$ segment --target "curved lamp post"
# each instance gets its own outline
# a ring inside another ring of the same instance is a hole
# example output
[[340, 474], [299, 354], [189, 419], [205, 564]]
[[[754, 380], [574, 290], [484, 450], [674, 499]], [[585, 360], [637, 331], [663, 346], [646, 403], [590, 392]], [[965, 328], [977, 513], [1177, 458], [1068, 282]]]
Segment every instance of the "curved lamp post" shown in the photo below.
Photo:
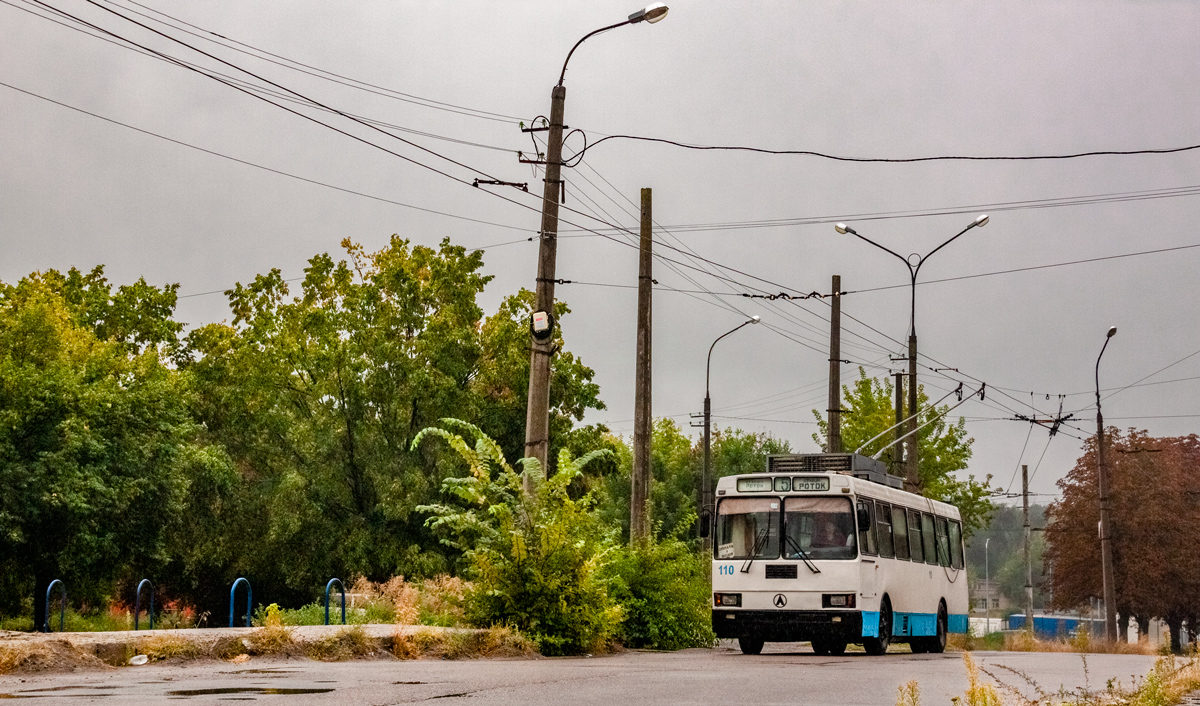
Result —
[[706, 551], [711, 550], [712, 497], [710, 433], [711, 435], [711, 407], [710, 390], [711, 356], [716, 344], [721, 340], [748, 325], [755, 324], [761, 322], [761, 317], [754, 315], [736, 327], [721, 335], [710, 345], [706, 365], [706, 390], [704, 402], [704, 425], [703, 444], [704, 452], [700, 499], [701, 508], [699, 532], [704, 541]]
[[914, 253], [906, 257], [860, 234], [853, 228], [843, 223], [836, 223], [835, 230], [841, 234], [849, 233], [874, 246], [900, 259], [909, 270], [911, 281], [910, 332], [908, 344], [909, 372], [908, 417], [908, 427], [907, 432], [911, 435], [907, 442], [907, 482], [914, 487], [918, 484], [918, 444], [915, 432], [917, 425], [917, 337], [915, 327], [915, 298], [917, 279], [920, 268], [931, 256], [973, 228], [985, 226], [991, 220], [987, 214], [979, 216], [966, 227], [925, 255]]
[[554, 290], [559, 202], [562, 181], [560, 176], [565, 95], [564, 78], [570, 58], [581, 43], [593, 36], [622, 26], [644, 22], [653, 24], [664, 18], [669, 8], [663, 3], [654, 3], [632, 14], [624, 21], [598, 29], [586, 35], [573, 46], [564, 62], [558, 83], [552, 90], [552, 100], [547, 139], [546, 168], [536, 285], [536, 302], [531, 318], [532, 345], [524, 456], [537, 458], [548, 475], [550, 363], [553, 352], [554, 312]]
[[1111, 539], [1109, 481], [1104, 452], [1105, 443], [1099, 381], [1099, 369], [1100, 361], [1110, 340], [1118, 331], [1114, 325], [1109, 330], [1096, 363], [1095, 370], [1097, 418], [1097, 448], [1098, 482], [1100, 513], [1100, 535], [1102, 558], [1103, 594], [1105, 606], [1105, 626], [1106, 638], [1110, 641], [1117, 641], [1116, 608]]

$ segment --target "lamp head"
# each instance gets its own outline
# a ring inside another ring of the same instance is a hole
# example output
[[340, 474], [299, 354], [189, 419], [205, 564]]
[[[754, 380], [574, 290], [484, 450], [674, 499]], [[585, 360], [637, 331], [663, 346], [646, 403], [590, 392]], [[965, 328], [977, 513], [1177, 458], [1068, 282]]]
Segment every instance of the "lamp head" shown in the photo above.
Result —
[[840, 234], [853, 233], [855, 231], [844, 223], [835, 223], [835, 231]]
[[990, 218], [987, 214], [982, 214], [975, 219], [974, 224], [975, 227], [981, 227], [985, 226], [989, 222]]
[[668, 7], [662, 3], [652, 3], [646, 7], [628, 16], [628, 22], [635, 23], [645, 21], [652, 24], [657, 22], [664, 18], [668, 11]]
[[[757, 324], [761, 321], [761, 317], [758, 315], [752, 315], [748, 321], [748, 323]], [[1115, 327], [1114, 330], [1115, 332]]]
[[1111, 338], [1115, 335], [1117, 331], [1117, 327], [1113, 326], [1109, 330], [1107, 334], [1107, 338]]

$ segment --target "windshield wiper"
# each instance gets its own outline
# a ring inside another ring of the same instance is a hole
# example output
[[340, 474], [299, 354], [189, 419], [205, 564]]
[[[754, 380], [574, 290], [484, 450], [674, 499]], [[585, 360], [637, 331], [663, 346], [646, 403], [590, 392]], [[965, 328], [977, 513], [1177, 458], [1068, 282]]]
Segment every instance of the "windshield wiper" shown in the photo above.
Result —
[[766, 542], [770, 527], [760, 530], [752, 550], [752, 555], [743, 565], [740, 571], [742, 573], [748, 573], [750, 565], [758, 556], [763, 547]]
[[796, 541], [789, 535], [785, 534], [784, 538], [796, 551], [802, 560], [812, 573], [821, 573], [820, 569], [814, 565], [807, 554]]

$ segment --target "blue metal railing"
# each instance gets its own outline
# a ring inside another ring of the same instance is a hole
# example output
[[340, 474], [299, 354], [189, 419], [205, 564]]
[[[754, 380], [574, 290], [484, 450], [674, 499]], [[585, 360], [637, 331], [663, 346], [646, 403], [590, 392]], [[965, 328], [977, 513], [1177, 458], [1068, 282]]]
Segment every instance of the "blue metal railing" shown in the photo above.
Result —
[[247, 594], [246, 621], [246, 627], [251, 627], [252, 603], [252, 589], [249, 581], [243, 577], [239, 577], [232, 585], [230, 593], [229, 627], [234, 627], [234, 615], [235, 595], [238, 585], [242, 583], [246, 584]]
[[51, 592], [56, 584], [60, 587], [61, 591], [60, 614], [60, 632], [63, 632], [65, 621], [65, 608], [67, 600], [67, 594], [65, 586], [61, 580], [55, 579], [49, 585], [46, 592], [45, 607], [45, 621], [43, 627], [43, 632], [50, 633], [50, 608]]
[[152, 582], [148, 579], [144, 579], [138, 584], [135, 595], [134, 628], [135, 631], [139, 630], [140, 604], [140, 598], [143, 586], [149, 585], [149, 607], [148, 616], [150, 625], [149, 626], [150, 631], [154, 629], [154, 588]]
[[339, 588], [341, 596], [341, 624], [346, 625], [346, 614], [345, 603], [346, 599], [344, 585], [339, 578], [331, 578], [327, 584], [325, 591], [325, 625], [329, 625], [329, 596], [332, 585], [336, 582]]

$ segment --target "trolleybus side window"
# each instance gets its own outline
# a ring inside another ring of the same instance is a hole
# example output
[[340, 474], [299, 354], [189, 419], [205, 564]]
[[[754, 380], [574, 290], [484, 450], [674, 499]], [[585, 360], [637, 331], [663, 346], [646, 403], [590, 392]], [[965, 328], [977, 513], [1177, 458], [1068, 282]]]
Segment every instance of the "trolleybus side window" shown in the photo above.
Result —
[[874, 505], [870, 500], [860, 499], [857, 506], [858, 510], [857, 514], [860, 550], [865, 554], [876, 554], [876, 546], [873, 521]]
[[924, 562], [924, 557], [921, 527], [921, 513], [909, 510], [908, 527], [909, 547], [912, 561], [917, 562]]
[[881, 502], [877, 502], [876, 507], [876, 530], [879, 555], [883, 557], [891, 558], [895, 556], [893, 538], [893, 530], [891, 522], [891, 507], [887, 504]]
[[779, 556], [780, 499], [776, 497], [723, 498], [718, 506], [717, 539], [715, 546], [717, 559], [773, 559]]
[[894, 542], [895, 555], [897, 559], [907, 560], [910, 558], [909, 551], [909, 544], [907, 514], [906, 509], [898, 506], [892, 506], [892, 519]]
[[853, 511], [849, 498], [837, 497], [785, 497], [784, 502], [784, 524], [783, 557], [787, 559], [853, 559], [857, 557]]
[[941, 517], [935, 517], [936, 527], [937, 555], [939, 564], [944, 567], [948, 567], [951, 565], [950, 558], [948, 531], [948, 519]]
[[926, 564], [938, 564], [937, 555], [936, 540], [933, 516], [927, 513], [921, 513], [921, 519], [922, 537], [923, 543], [924, 557]]
[[964, 566], [963, 558], [961, 526], [958, 521], [950, 521], [949, 526], [949, 539], [951, 562], [953, 568], [960, 569]]

